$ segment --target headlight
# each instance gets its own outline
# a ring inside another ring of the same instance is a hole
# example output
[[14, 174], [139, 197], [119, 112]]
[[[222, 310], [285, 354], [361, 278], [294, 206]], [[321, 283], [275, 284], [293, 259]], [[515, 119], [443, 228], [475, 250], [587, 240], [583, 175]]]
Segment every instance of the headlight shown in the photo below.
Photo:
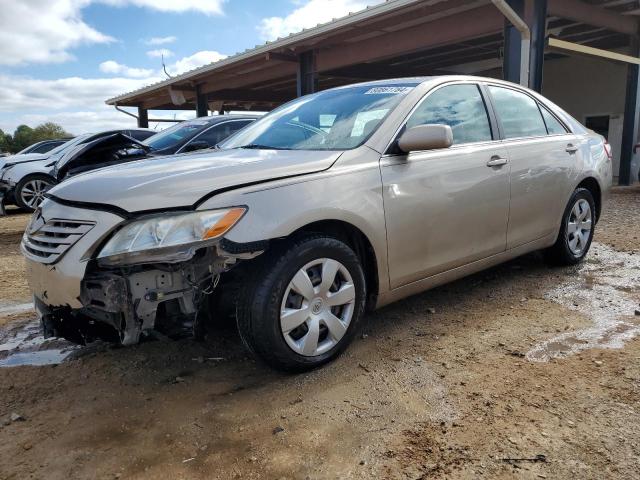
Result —
[[98, 258], [118, 256], [125, 254], [132, 254], [169, 247], [190, 246], [209, 240], [216, 239], [231, 229], [246, 212], [246, 208], [238, 207], [229, 209], [202, 211], [184, 214], [167, 215], [152, 217], [132, 222], [121, 229], [109, 240], [99, 253]]

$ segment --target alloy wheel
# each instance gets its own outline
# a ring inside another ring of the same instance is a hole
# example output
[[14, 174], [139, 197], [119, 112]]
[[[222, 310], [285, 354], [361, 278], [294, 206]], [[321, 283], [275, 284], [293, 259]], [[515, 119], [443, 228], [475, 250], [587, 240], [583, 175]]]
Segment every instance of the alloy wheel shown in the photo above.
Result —
[[338, 261], [327, 258], [321, 258], [308, 263], [295, 274], [286, 288], [281, 305], [280, 322], [281, 331], [288, 346], [297, 353], [304, 356], [315, 356], [323, 354], [338, 344], [346, 333], [353, 316], [356, 297], [356, 292], [353, 280], [347, 268]]
[[587, 248], [591, 233], [593, 220], [591, 208], [589, 202], [583, 198], [577, 200], [573, 207], [569, 216], [567, 227], [567, 238], [568, 246], [572, 254], [577, 257], [581, 256]]
[[33, 209], [37, 208], [44, 199], [46, 191], [51, 187], [51, 183], [41, 179], [33, 179], [24, 184], [20, 193], [23, 203]]

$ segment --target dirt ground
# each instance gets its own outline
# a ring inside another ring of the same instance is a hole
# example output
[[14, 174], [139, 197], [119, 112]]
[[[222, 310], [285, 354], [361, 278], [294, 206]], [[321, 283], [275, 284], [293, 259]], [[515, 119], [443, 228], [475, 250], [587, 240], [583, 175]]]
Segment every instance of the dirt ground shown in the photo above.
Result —
[[[206, 479], [479, 478], [640, 478], [640, 314], [640, 248], [640, 188], [616, 189], [599, 226], [591, 255], [581, 267], [558, 269], [547, 267], [536, 253], [393, 305], [368, 315], [365, 329], [344, 356], [322, 369], [298, 377], [276, 373], [247, 357], [235, 333], [229, 328], [203, 344], [191, 340], [150, 342], [127, 349], [89, 348], [80, 356], [57, 365], [0, 368], [0, 475], [0, 479], [44, 478], [49, 479]], [[0, 322], [0, 340], [14, 339], [34, 315], [10, 310], [28, 297], [16, 248], [27, 217], [19, 215], [0, 219], [0, 296], [5, 315]], [[12, 412], [24, 418], [10, 420]]]

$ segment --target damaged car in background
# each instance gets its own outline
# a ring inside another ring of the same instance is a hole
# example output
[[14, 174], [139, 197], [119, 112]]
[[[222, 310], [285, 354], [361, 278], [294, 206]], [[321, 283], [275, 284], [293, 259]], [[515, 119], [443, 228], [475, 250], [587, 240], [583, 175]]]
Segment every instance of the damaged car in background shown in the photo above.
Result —
[[21, 243], [36, 308], [47, 336], [61, 336], [82, 344], [100, 337], [131, 346], [154, 332], [202, 335], [208, 324], [223, 316], [234, 315], [241, 338], [250, 350], [274, 368], [297, 372], [324, 364], [339, 355], [354, 338], [366, 308], [375, 308], [535, 250], [543, 250], [550, 262], [570, 266], [584, 260], [612, 180], [611, 151], [606, 141], [537, 93], [503, 81], [462, 76], [380, 81], [341, 87], [298, 98], [259, 119], [223, 143], [219, 149], [182, 156], [179, 162], [170, 156], [132, 162], [72, 177], [49, 191], [28, 226]]
[[[95, 161], [95, 156], [91, 152], [92, 147], [100, 149], [101, 142], [106, 141], [113, 144], [113, 139], [117, 138], [123, 148], [130, 145], [137, 152], [145, 146], [139, 142], [154, 135], [156, 131], [145, 129], [127, 129], [125, 130], [112, 130], [91, 134], [84, 134], [64, 143], [44, 154], [27, 154], [3, 158], [0, 162], [0, 213], [3, 212], [6, 204], [14, 204], [27, 211], [32, 211], [42, 202], [46, 191], [62, 179], [57, 178], [55, 170], [57, 165], [64, 163], [74, 163], [78, 157], [89, 156]], [[108, 152], [113, 155], [126, 156], [122, 153], [118, 154], [114, 151]], [[113, 156], [108, 161], [113, 160]]]
[[0, 197], [2, 209], [6, 203], [15, 204], [28, 211], [33, 211], [43, 199], [46, 191], [69, 176], [108, 166], [149, 157], [192, 152], [212, 148], [256, 119], [256, 115], [240, 115], [228, 114], [200, 118], [181, 122], [161, 132], [145, 129], [114, 130], [80, 136], [45, 155], [28, 156], [24, 159], [8, 158], [0, 167]]

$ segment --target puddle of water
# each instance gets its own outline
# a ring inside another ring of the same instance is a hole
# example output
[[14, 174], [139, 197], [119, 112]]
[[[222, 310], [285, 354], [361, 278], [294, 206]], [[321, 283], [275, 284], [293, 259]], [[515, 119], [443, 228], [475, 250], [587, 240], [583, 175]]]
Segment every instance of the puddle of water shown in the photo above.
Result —
[[73, 352], [67, 352], [60, 350], [44, 350], [42, 351], [38, 351], [19, 353], [15, 353], [0, 361], [0, 367], [9, 367], [29, 365], [32, 366], [38, 366], [59, 364]]
[[0, 316], [4, 316], [9, 315], [31, 311], [33, 311], [34, 307], [32, 302], [25, 303], [7, 302], [0, 302]]
[[617, 251], [605, 245], [593, 243], [586, 261], [578, 267], [568, 281], [547, 293], [546, 298], [584, 315], [593, 321], [593, 326], [573, 332], [565, 332], [535, 346], [525, 355], [529, 361], [544, 362], [594, 348], [622, 348], [627, 341], [640, 334], [640, 318], [634, 317], [634, 311], [639, 308], [640, 296], [640, 256]]
[[42, 335], [38, 320], [33, 320], [12, 329], [0, 332], [0, 367], [10, 367], [26, 365], [37, 366], [59, 364], [76, 351], [79, 347], [60, 339], [45, 339]]

